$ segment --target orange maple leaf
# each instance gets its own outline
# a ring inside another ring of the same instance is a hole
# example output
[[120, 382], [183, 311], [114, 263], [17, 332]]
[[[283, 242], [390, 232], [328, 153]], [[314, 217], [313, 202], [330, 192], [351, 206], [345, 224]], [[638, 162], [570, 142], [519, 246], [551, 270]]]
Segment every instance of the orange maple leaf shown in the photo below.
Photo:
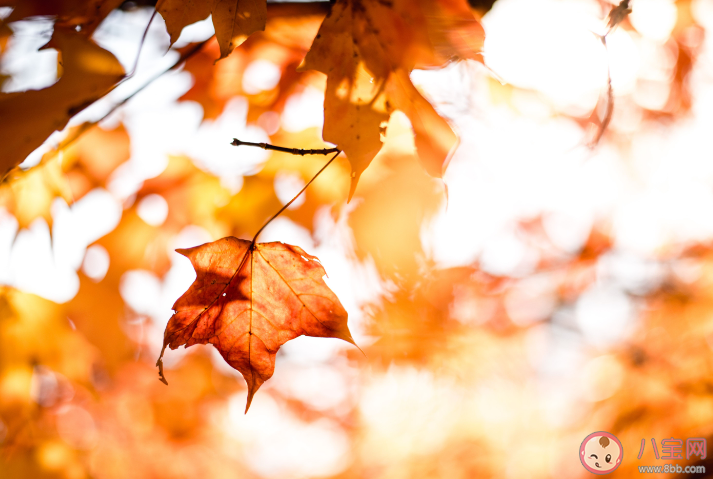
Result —
[[173, 306], [175, 313], [168, 322], [164, 336], [164, 345], [158, 362], [160, 378], [164, 383], [161, 358], [166, 347], [174, 349], [181, 345], [213, 344], [231, 366], [241, 372], [248, 385], [247, 412], [256, 391], [274, 372], [275, 356], [281, 345], [301, 335], [339, 338], [355, 345], [347, 325], [347, 312], [322, 278], [326, 273], [316, 257], [309, 255], [299, 247], [276, 242], [257, 244], [230, 236], [211, 243], [177, 251], [190, 259], [198, 278]]
[[245, 41], [250, 34], [265, 29], [267, 14], [266, 0], [160, 0], [156, 8], [164, 19], [170, 38], [171, 45], [178, 39], [184, 27], [206, 18], [212, 14], [212, 20], [220, 50], [220, 59], [227, 57], [234, 49]]
[[377, 1], [355, 0], [338, 0], [323, 23], [300, 69], [312, 69], [327, 74], [327, 83], [324, 106], [325, 116], [323, 135], [324, 140], [335, 144], [345, 152], [352, 166], [352, 182], [349, 195], [351, 200], [360, 176], [382, 147], [380, 129], [394, 109], [402, 110], [412, 123], [419, 158], [426, 171], [434, 177], [441, 177], [458, 139], [448, 124], [410, 82], [409, 73], [413, 68], [440, 66], [453, 58], [472, 58], [482, 60], [481, 52], [484, 39], [483, 28], [473, 16], [464, 0], [433, 1], [429, 0], [385, 0]]

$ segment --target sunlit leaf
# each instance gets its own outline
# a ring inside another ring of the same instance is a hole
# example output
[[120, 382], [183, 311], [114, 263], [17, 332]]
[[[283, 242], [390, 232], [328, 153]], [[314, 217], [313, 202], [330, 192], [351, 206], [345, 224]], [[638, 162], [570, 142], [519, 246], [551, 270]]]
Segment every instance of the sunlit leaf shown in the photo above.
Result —
[[258, 388], [273, 375], [276, 353], [284, 343], [301, 335], [338, 338], [354, 344], [347, 325], [347, 312], [322, 279], [326, 272], [316, 257], [309, 255], [299, 247], [278, 243], [253, 244], [249, 241], [228, 237], [212, 243], [177, 251], [190, 259], [198, 276], [187, 292], [177, 300], [173, 307], [175, 312], [167, 325], [164, 337], [164, 349], [210, 343], [214, 345], [228, 363], [243, 374], [248, 386], [247, 411]]
[[438, 2], [363, 2], [359, 0], [341, 0], [334, 4], [330, 15], [325, 19], [301, 68], [319, 70], [327, 75], [323, 139], [335, 144], [346, 153], [352, 165], [352, 182], [349, 197], [353, 195], [359, 178], [381, 148], [380, 129], [394, 109], [402, 110], [413, 123], [419, 156], [429, 174], [440, 178], [456, 141], [455, 135], [447, 124], [411, 84], [409, 73], [414, 67], [439, 65], [453, 57], [479, 58], [484, 35], [482, 28], [464, 3], [456, 1], [442, 4]]
[[53, 132], [64, 128], [71, 117], [82, 110], [109, 91], [125, 75], [122, 66], [111, 53], [103, 49], [84, 36], [74, 31], [57, 28], [46, 48], [57, 48], [61, 53], [62, 76], [57, 83], [45, 89], [12, 93], [0, 93], [0, 148], [2, 152], [0, 160], [0, 174], [4, 174], [19, 164]]
[[178, 38], [183, 28], [207, 17], [212, 14], [212, 20], [215, 28], [217, 41], [220, 46], [220, 59], [225, 58], [251, 34], [257, 31], [264, 30], [267, 13], [265, 0], [163, 0], [157, 5], [157, 9], [165, 19], [172, 45]]

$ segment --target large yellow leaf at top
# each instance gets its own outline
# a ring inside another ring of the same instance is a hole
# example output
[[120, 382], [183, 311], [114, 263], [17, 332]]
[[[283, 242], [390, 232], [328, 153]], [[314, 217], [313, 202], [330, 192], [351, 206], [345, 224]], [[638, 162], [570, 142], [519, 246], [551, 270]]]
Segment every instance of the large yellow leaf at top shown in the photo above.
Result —
[[454, 58], [480, 59], [484, 37], [483, 29], [473, 16], [464, 0], [337, 0], [321, 27], [308, 54], [300, 68], [317, 70], [326, 74], [324, 140], [335, 144], [346, 153], [352, 166], [352, 181], [349, 198], [353, 195], [359, 178], [382, 147], [380, 133], [392, 110], [400, 110], [407, 115], [413, 126], [417, 151], [422, 165], [433, 177], [441, 177], [458, 139], [449, 125], [411, 83], [409, 73], [414, 68], [440, 66]]
[[61, 64], [62, 76], [55, 84], [45, 89], [22, 92], [0, 93], [0, 178], [20, 163], [34, 150], [41, 145], [50, 134], [65, 127], [72, 116], [79, 112], [111, 90], [124, 76], [124, 71], [121, 65], [113, 55], [73, 29], [55, 28], [52, 38], [46, 46], [55, 48], [61, 52]]
[[266, 0], [160, 0], [157, 6], [157, 10], [165, 20], [171, 43], [172, 44], [178, 39], [184, 27], [206, 18], [212, 14], [212, 19], [220, 49], [220, 59], [225, 58], [251, 34], [265, 29], [267, 14]]

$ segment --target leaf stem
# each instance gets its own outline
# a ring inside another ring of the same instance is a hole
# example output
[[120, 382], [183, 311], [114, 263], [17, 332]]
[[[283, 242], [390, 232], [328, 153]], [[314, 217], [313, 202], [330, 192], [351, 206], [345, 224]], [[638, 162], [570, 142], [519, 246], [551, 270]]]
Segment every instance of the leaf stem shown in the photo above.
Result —
[[135, 73], [146, 38], [150, 27], [157, 13], [157, 9], [155, 7], [154, 10], [145, 29], [139, 45], [136, 58], [133, 66], [131, 70], [127, 75], [127, 77], [132, 77]]
[[[303, 151], [316, 151], [320, 153], [310, 153], [312, 154], [327, 154], [333, 152], [335, 153], [327, 162], [312, 178], [295, 196], [276, 213], [259, 229], [253, 238], [251, 244], [251, 248], [255, 246], [258, 236], [268, 225], [291, 205], [310, 185], [336, 158], [342, 151], [336, 148], [331, 149], [319, 150], [300, 150]], [[239, 144], [262, 147], [264, 144], [259, 144], [240, 142], [236, 139]], [[284, 149], [276, 151], [286, 151], [291, 152], [291, 149], [284, 148]], [[267, 149], [271, 149], [282, 148], [280, 147], [275, 147], [271, 148], [264, 148]]]

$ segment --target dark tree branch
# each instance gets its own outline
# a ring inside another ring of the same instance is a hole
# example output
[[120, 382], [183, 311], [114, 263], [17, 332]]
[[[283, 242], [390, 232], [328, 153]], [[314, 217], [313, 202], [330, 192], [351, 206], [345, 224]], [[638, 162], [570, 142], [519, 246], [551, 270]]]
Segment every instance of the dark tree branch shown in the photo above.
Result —
[[283, 152], [301, 156], [308, 155], [325, 155], [341, 151], [336, 148], [322, 149], [302, 149], [281, 147], [265, 143], [259, 143], [245, 142], [234, 138], [230, 145], [237, 146], [243, 146], [241, 145], [258, 147], [263, 149]]

